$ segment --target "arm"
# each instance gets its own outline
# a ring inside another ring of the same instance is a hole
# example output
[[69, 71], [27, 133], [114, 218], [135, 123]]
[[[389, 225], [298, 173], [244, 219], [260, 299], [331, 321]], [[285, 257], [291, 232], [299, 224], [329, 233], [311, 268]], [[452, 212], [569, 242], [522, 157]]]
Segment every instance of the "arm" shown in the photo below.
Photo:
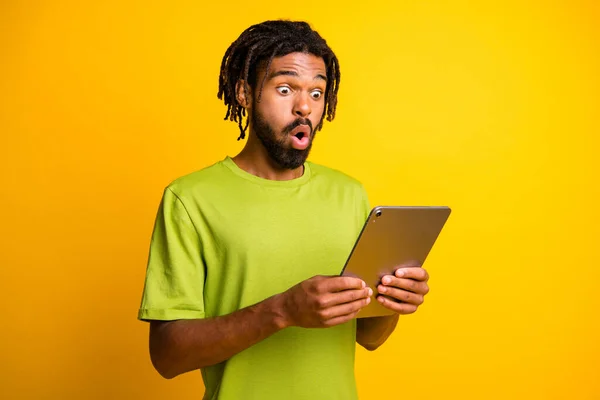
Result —
[[385, 307], [396, 313], [390, 316], [358, 319], [357, 325], [356, 342], [371, 352], [383, 344], [395, 329], [400, 315], [413, 314], [424, 301], [424, 297], [429, 291], [428, 283], [429, 275], [421, 266], [399, 267], [393, 275], [384, 276], [377, 288], [378, 292], [377, 301]]
[[388, 316], [366, 318], [357, 319], [357, 325], [356, 340], [361, 346], [370, 351], [372, 351], [376, 349], [384, 343], [394, 330], [397, 324], [399, 317], [398, 315], [394, 315]]
[[261, 302], [224, 316], [202, 319], [167, 321], [152, 321], [150, 328], [150, 352], [152, 363], [162, 376], [169, 379], [186, 372], [222, 362], [282, 329], [291, 326], [297, 326], [309, 328], [328, 327], [344, 323], [354, 318], [361, 308], [367, 305], [370, 300], [368, 295], [369, 290], [361, 279], [346, 277], [330, 277], [316, 276], [300, 283], [285, 292], [271, 297]]
[[281, 295], [276, 295], [261, 302], [227, 315], [213, 318], [169, 321], [151, 321], [150, 328], [150, 354], [153, 365], [162, 376], [168, 379], [172, 378], [182, 373], [219, 363], [286, 327], [287, 322], [283, 312]]

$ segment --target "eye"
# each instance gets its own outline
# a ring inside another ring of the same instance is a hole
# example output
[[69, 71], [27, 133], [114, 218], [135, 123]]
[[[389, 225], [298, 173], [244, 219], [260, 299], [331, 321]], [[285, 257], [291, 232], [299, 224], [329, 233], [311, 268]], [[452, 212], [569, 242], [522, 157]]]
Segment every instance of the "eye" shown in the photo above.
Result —
[[323, 94], [321, 90], [315, 90], [310, 93], [310, 94], [312, 98], [316, 100], [321, 98]]
[[289, 87], [285, 86], [279, 86], [281, 87], [277, 87], [276, 89], [279, 93], [283, 95], [287, 95], [291, 93], [291, 89]]

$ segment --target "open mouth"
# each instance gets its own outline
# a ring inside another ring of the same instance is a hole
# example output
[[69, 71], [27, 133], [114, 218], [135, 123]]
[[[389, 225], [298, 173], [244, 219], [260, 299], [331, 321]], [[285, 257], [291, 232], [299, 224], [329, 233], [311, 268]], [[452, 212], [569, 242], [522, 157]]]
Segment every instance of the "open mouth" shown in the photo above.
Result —
[[293, 129], [291, 133], [292, 143], [292, 147], [298, 150], [303, 150], [307, 148], [310, 144], [310, 127], [306, 125], [301, 125]]
[[291, 131], [292, 135], [299, 139], [310, 136], [310, 132], [311, 130], [309, 126], [307, 125], [300, 125]]

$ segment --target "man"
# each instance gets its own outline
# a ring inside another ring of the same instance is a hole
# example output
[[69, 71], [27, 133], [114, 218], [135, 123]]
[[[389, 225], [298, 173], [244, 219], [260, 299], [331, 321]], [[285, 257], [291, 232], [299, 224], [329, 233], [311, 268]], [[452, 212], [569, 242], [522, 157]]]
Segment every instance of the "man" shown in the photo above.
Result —
[[[218, 96], [227, 106], [226, 118], [238, 123], [242, 140], [249, 128], [248, 143], [238, 155], [175, 180], [165, 189], [154, 227], [139, 319], [150, 321], [150, 355], [156, 370], [167, 379], [200, 368], [206, 388], [205, 399], [353, 399], [357, 398], [354, 374], [355, 341], [371, 351], [381, 345], [395, 328], [399, 316], [355, 320], [358, 311], [370, 302], [374, 291], [358, 278], [338, 276], [369, 212], [368, 198], [360, 182], [334, 170], [306, 161], [315, 136], [325, 119], [334, 120], [340, 76], [337, 58], [320, 35], [303, 22], [269, 21], [249, 27], [228, 49], [222, 61]], [[396, 276], [383, 277], [375, 300], [399, 314], [414, 313], [428, 291], [426, 272], [419, 267], [397, 269]]]

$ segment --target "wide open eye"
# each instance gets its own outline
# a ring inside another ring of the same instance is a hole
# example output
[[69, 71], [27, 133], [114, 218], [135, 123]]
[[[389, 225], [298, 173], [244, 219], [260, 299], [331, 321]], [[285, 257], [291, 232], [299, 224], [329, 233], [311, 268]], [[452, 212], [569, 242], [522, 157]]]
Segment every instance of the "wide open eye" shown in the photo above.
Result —
[[310, 93], [310, 94], [312, 98], [316, 100], [321, 98], [321, 97], [323, 94], [321, 90], [315, 90]]
[[283, 95], [287, 95], [291, 93], [291, 89], [289, 87], [285, 86], [279, 86], [281, 87], [277, 87], [276, 89], [279, 93]]

